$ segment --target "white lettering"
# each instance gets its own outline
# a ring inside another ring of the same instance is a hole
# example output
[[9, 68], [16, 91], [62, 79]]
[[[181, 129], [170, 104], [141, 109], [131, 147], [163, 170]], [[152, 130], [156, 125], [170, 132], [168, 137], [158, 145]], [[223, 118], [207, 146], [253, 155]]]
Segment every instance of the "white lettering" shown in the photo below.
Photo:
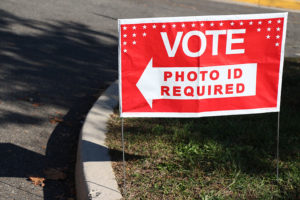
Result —
[[244, 38], [239, 38], [233, 39], [232, 36], [234, 34], [244, 34], [246, 31], [246, 29], [229, 29], [227, 32], [226, 50], [226, 54], [244, 54], [245, 50], [246, 49], [232, 49], [232, 44], [243, 43], [244, 43]]
[[[208, 30], [204, 33], [207, 35], [212, 35], [212, 55], [218, 55], [219, 51], [218, 46], [219, 48], [219, 36], [222, 35], [226, 35], [227, 33], [226, 46], [226, 50], [225, 54], [243, 54], [245, 53], [245, 49], [232, 49], [232, 44], [240, 44], [244, 43], [244, 38], [233, 38], [234, 33], [235, 34], [244, 34], [246, 33], [246, 29], [231, 29], [227, 30]], [[192, 57], [199, 57], [205, 52], [207, 45], [207, 41], [206, 37], [203, 32], [199, 31], [190, 31], [184, 35], [182, 42], [182, 47], [183, 51], [187, 56]], [[175, 57], [177, 51], [183, 35], [183, 32], [177, 32], [173, 46], [172, 48], [168, 37], [167, 32], [161, 32], [161, 36], [166, 50], [169, 57]], [[200, 39], [200, 47], [199, 51], [193, 52], [189, 49], [189, 39], [193, 36], [198, 36]]]
[[[197, 57], [201, 56], [204, 52], [206, 48], [206, 38], [204, 34], [200, 31], [189, 31], [184, 37], [182, 43], [182, 47], [185, 54], [190, 57]], [[197, 52], [191, 52], [188, 47], [188, 42], [191, 36], [197, 36], [199, 37], [201, 41], [200, 50]]]
[[213, 47], [212, 50], [212, 55], [218, 55], [218, 47], [219, 35], [224, 35], [226, 34], [226, 30], [209, 30], [204, 33], [207, 35], [211, 35], [213, 36], [212, 47]]
[[171, 50], [170, 42], [169, 40], [166, 32], [161, 32], [162, 40], [163, 38], [164, 45], [166, 49], [167, 53], [169, 57], [174, 57], [177, 51], [179, 44], [180, 43], [183, 32], [177, 32], [177, 33], [174, 44], [172, 49]]

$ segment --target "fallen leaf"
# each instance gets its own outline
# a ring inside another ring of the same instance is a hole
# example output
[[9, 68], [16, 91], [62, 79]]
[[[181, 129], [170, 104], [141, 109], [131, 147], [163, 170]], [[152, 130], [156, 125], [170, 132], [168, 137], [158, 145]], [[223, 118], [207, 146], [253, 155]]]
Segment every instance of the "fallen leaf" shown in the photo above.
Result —
[[42, 149], [46, 149], [46, 146], [42, 146]]
[[40, 177], [36, 177], [30, 176], [29, 179], [34, 185], [44, 187], [45, 185], [44, 180], [45, 182], [45, 178]]
[[32, 105], [35, 107], [39, 107], [41, 105], [38, 103], [33, 103]]
[[63, 114], [60, 112], [58, 111], [54, 112], [58, 115], [62, 116]]
[[63, 119], [58, 117], [53, 117], [55, 118], [51, 118], [50, 121], [51, 124], [55, 124], [59, 122], [63, 122]]
[[64, 180], [66, 178], [66, 174], [60, 170], [59, 169], [49, 168], [45, 170], [44, 169], [44, 174], [45, 174], [47, 179], [52, 180]]

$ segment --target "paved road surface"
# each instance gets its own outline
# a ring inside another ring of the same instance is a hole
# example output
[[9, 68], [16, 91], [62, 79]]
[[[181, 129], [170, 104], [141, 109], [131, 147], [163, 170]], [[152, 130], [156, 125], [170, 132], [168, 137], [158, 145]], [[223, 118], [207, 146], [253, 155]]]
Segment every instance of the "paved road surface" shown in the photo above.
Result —
[[[86, 113], [102, 91], [113, 81], [117, 78], [117, 18], [179, 16], [250, 13], [272, 12], [272, 10], [220, 3], [204, 0], [118, 0], [1, 0], [0, 5], [0, 154], [0, 199], [19, 200], [54, 199], [65, 199], [74, 197], [74, 165], [78, 135]], [[300, 56], [300, 14], [290, 13], [289, 18], [286, 54], [291, 57]], [[66, 174], [67, 178], [63, 180], [47, 180], [45, 187], [35, 186], [26, 179], [30, 176], [45, 177], [44, 171], [50, 168], [58, 169]]]

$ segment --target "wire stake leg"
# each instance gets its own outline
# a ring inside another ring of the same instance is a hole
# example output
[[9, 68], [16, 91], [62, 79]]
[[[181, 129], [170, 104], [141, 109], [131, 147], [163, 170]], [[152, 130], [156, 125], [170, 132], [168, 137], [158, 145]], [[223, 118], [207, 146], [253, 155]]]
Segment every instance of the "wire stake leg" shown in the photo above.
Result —
[[123, 156], [122, 154], [123, 158], [123, 185], [124, 197], [126, 200], [126, 169], [125, 156], [125, 152], [124, 137], [124, 125], [123, 118], [121, 118], [121, 126], [122, 142], [122, 152]]

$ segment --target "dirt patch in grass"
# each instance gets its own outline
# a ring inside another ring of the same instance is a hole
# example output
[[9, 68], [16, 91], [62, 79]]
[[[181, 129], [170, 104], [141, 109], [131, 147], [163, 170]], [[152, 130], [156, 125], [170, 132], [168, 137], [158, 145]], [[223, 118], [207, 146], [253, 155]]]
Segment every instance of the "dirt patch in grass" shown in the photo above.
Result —
[[[299, 60], [289, 59], [285, 64], [282, 94], [280, 141], [280, 178], [278, 183], [276, 179], [276, 137], [277, 113], [254, 115], [216, 117], [193, 119], [160, 119], [156, 118], [148, 119], [124, 119], [127, 193], [126, 198], [131, 199], [258, 199], [299, 199], [300, 189], [300, 92], [300, 69]], [[113, 161], [113, 166], [121, 191], [123, 182], [122, 154], [120, 118], [117, 111], [111, 117], [108, 126], [107, 143], [110, 148]]]

